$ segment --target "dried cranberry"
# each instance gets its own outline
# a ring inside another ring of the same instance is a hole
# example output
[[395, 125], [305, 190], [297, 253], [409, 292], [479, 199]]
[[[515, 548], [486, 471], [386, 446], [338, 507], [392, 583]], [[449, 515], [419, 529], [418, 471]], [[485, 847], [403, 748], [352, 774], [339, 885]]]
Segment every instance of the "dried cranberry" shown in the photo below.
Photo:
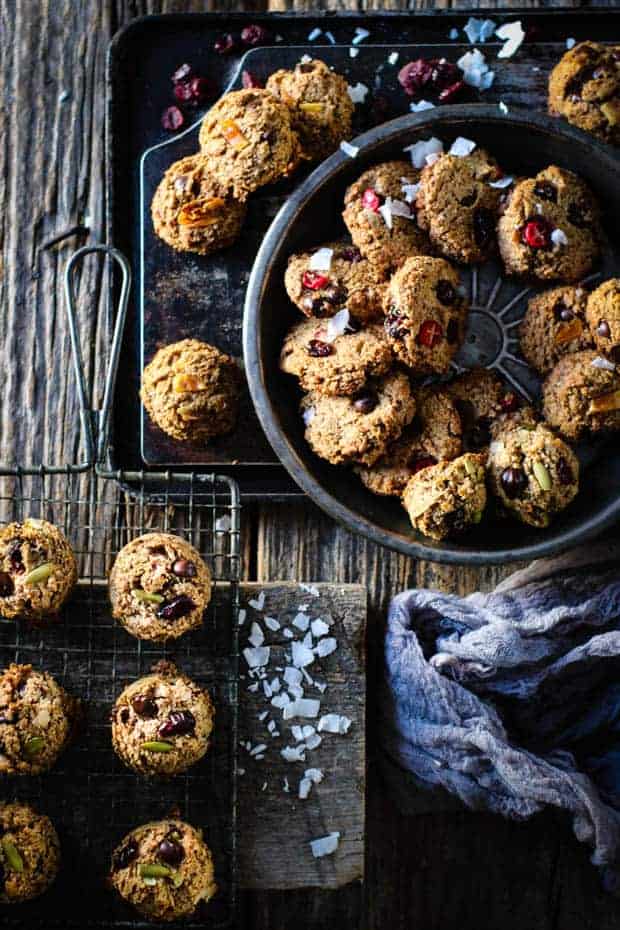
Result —
[[463, 80], [458, 80], [441, 91], [438, 98], [440, 104], [447, 104], [452, 102], [457, 99], [461, 98], [469, 89]]
[[433, 348], [443, 339], [443, 328], [438, 322], [431, 319], [427, 319], [421, 325], [416, 338], [417, 344], [429, 348]]
[[570, 203], [568, 209], [567, 214], [569, 222], [574, 226], [578, 228], [587, 228], [590, 224], [590, 220], [587, 214], [586, 208], [575, 203]]
[[232, 53], [236, 47], [236, 41], [232, 34], [228, 33], [222, 35], [215, 40], [214, 49], [218, 54], [225, 55]]
[[172, 621], [187, 615], [197, 608], [192, 599], [185, 595], [179, 595], [168, 602], [164, 602], [157, 610], [157, 616], [162, 619]]
[[195, 716], [187, 709], [182, 711], [172, 711], [169, 715], [166, 721], [163, 722], [158, 729], [158, 735], [163, 738], [172, 736], [183, 735], [187, 735], [194, 732], [196, 724]]
[[564, 485], [571, 485], [574, 481], [574, 475], [571, 467], [564, 457], [562, 457], [558, 460], [557, 469], [557, 474], [561, 484]]
[[182, 845], [169, 835], [161, 841], [158, 847], [158, 858], [169, 865], [174, 866], [179, 865], [186, 855]]
[[138, 853], [138, 845], [136, 840], [132, 838], [115, 852], [113, 863], [114, 870], [119, 870], [128, 867], [131, 862], [134, 861]]
[[169, 131], [176, 131], [184, 125], [185, 117], [179, 108], [175, 106], [171, 106], [164, 111], [161, 118], [161, 123], [163, 128]]
[[307, 347], [308, 354], [313, 357], [327, 357], [333, 353], [333, 349], [331, 345], [318, 339], [309, 340]]
[[533, 191], [534, 195], [548, 201], [556, 203], [557, 201], [557, 189], [555, 185], [548, 181], [541, 181], [536, 183]]
[[541, 217], [528, 220], [524, 225], [521, 232], [522, 241], [530, 247], [534, 249], [540, 249], [549, 248], [551, 241], [551, 234], [552, 228], [548, 221]]
[[327, 315], [331, 312], [331, 307], [325, 303], [322, 297], [313, 297], [307, 294], [302, 300], [302, 308], [314, 317], [321, 318]]
[[348, 293], [347, 289], [341, 286], [333, 285], [326, 289], [323, 298], [327, 303], [333, 306], [344, 303], [348, 297]]
[[374, 190], [369, 188], [364, 191], [362, 198], [362, 203], [363, 207], [377, 213], [381, 204], [380, 198]]
[[508, 467], [502, 473], [500, 479], [502, 488], [506, 496], [510, 499], [515, 499], [521, 496], [526, 487], [528, 482], [527, 477], [522, 469], [515, 467]]
[[462, 78], [456, 65], [448, 61], [444, 58], [440, 59], [431, 59], [433, 68], [432, 73], [432, 84], [435, 89], [440, 91], [449, 87]]
[[408, 63], [401, 68], [398, 74], [398, 80], [405, 92], [410, 96], [414, 96], [418, 93], [428, 84], [432, 81], [433, 69], [432, 60], [426, 60], [421, 58]]
[[192, 67], [188, 63], [184, 63], [172, 74], [171, 79], [174, 84], [183, 82], [187, 82], [192, 75]]
[[565, 305], [562, 298], [555, 303], [553, 311], [555, 320], [558, 322], [569, 322], [573, 320], [575, 316], [572, 310]]
[[460, 506], [457, 506], [454, 511], [445, 513], [443, 518], [446, 529], [451, 533], [462, 533], [467, 527], [467, 522], [464, 507]]
[[326, 286], [329, 282], [329, 277], [316, 271], [308, 270], [303, 274], [302, 281], [303, 287], [313, 290], [317, 290]]
[[13, 581], [11, 577], [8, 573], [4, 572], [0, 572], [0, 596], [2, 598], [11, 596], [14, 592], [14, 585]]
[[453, 318], [449, 320], [446, 331], [446, 338], [448, 343], [452, 345], [459, 341], [459, 322]]
[[370, 392], [365, 394], [360, 395], [354, 399], [353, 404], [355, 410], [360, 413], [365, 414], [372, 412], [376, 407], [378, 403], [378, 398], [376, 394]]
[[501, 400], [500, 405], [503, 411], [507, 413], [511, 413], [519, 409], [521, 402], [520, 397], [514, 392], [507, 392]]
[[260, 25], [256, 24], [252, 24], [244, 28], [241, 33], [241, 40], [244, 45], [254, 47], [267, 44], [271, 41], [271, 35], [267, 29]]
[[213, 98], [217, 95], [217, 89], [214, 83], [206, 77], [194, 77], [190, 82], [191, 98], [194, 103], [199, 104]]
[[420, 471], [426, 468], [437, 464], [437, 460], [431, 456], [422, 456], [413, 462], [410, 467], [412, 474], [416, 474]]
[[453, 285], [447, 279], [441, 279], [436, 286], [436, 296], [441, 303], [446, 306], [451, 306], [455, 301], [457, 297], [457, 292]]
[[130, 714], [128, 709], [129, 708], [125, 707], [120, 710], [119, 717], [122, 724], [127, 725], [130, 718]]
[[21, 548], [21, 540], [19, 541], [13, 541], [10, 545], [8, 551], [8, 556], [12, 570], [16, 573], [20, 574], [24, 572], [25, 570]]
[[242, 86], [247, 89], [248, 88], [261, 88], [264, 86], [262, 81], [254, 75], [251, 71], [247, 70], [242, 70]]
[[601, 338], [608, 339], [611, 337], [611, 330], [609, 324], [606, 320], [600, 320], [597, 326], [597, 333]]
[[133, 710], [139, 717], [148, 718], [153, 718], [157, 716], [158, 712], [158, 708], [155, 700], [147, 695], [136, 695], [131, 702]]
[[388, 313], [385, 320], [384, 326], [387, 333], [391, 338], [400, 339], [407, 335], [409, 331], [408, 326], [403, 325], [406, 321], [406, 317], [393, 308]]
[[193, 101], [193, 96], [190, 81], [186, 82], [180, 82], [175, 84], [173, 92], [176, 99], [182, 103], [187, 103]]
[[487, 247], [493, 239], [495, 232], [495, 217], [492, 211], [486, 208], [480, 207], [474, 211], [473, 218], [473, 233], [476, 244], [481, 248]]
[[347, 247], [338, 251], [336, 258], [353, 263], [357, 263], [362, 260], [361, 252], [355, 247]]
[[172, 573], [179, 577], [188, 578], [196, 577], [197, 571], [195, 563], [186, 559], [177, 559], [172, 566]]

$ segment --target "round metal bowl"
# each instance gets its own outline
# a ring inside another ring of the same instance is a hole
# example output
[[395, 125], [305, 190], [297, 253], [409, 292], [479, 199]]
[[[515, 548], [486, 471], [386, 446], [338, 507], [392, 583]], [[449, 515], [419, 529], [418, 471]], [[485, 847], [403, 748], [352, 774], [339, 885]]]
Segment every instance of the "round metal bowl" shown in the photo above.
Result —
[[[360, 148], [355, 159], [337, 152], [320, 165], [291, 195], [274, 220], [257, 255], [248, 286], [244, 314], [244, 350], [246, 373], [256, 410], [269, 441], [294, 480], [323, 510], [355, 532], [412, 556], [443, 562], [479, 564], [530, 559], [551, 555], [596, 535], [620, 517], [620, 444], [616, 440], [579, 453], [583, 463], [581, 490], [575, 501], [544, 530], [535, 530], [512, 520], [485, 520], [460, 540], [437, 543], [413, 531], [399, 500], [371, 495], [348, 467], [334, 467], [315, 456], [304, 439], [304, 426], [299, 411], [300, 393], [292, 379], [279, 371], [278, 358], [285, 332], [299, 316], [284, 291], [283, 276], [289, 254], [316, 246], [345, 232], [340, 215], [345, 188], [371, 164], [403, 156], [403, 147], [434, 134], [448, 143], [462, 135], [488, 149], [505, 169], [516, 176], [532, 174], [551, 163], [575, 171], [591, 185], [604, 208], [607, 244], [601, 269], [604, 276], [619, 272], [614, 249], [620, 238], [620, 164], [614, 152], [571, 127], [541, 115], [518, 111], [502, 114], [496, 106], [466, 105], [440, 108], [400, 118], [368, 131], [353, 142]], [[516, 321], [523, 313], [527, 284], [511, 281], [498, 282], [499, 267], [463, 272], [470, 277], [476, 309], [464, 348], [457, 360], [463, 369], [480, 363], [498, 368], [527, 394], [535, 394], [537, 386], [518, 355]]]

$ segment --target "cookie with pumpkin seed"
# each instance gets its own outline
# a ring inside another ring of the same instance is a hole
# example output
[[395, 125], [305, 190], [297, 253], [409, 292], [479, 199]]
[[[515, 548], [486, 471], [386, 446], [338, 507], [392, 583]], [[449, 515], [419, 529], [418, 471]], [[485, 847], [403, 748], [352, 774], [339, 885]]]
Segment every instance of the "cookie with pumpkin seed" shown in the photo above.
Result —
[[44, 893], [55, 879], [60, 865], [60, 845], [57, 833], [49, 818], [40, 814], [27, 804], [19, 803], [1, 803], [0, 808], [0, 872], [3, 877], [0, 893], [0, 904], [12, 904], [30, 900]]
[[205, 255], [232, 245], [239, 235], [246, 213], [246, 206], [233, 196], [230, 188], [218, 181], [208, 169], [208, 161], [200, 153], [179, 160], [168, 168], [155, 193], [151, 206], [151, 213], [155, 234], [176, 250], [194, 252]]
[[9, 619], [23, 619], [31, 621], [40, 621], [55, 617], [70, 594], [77, 580], [77, 564], [72, 548], [65, 536], [57, 527], [45, 520], [27, 517], [23, 522], [12, 522], [0, 530], [0, 615]]

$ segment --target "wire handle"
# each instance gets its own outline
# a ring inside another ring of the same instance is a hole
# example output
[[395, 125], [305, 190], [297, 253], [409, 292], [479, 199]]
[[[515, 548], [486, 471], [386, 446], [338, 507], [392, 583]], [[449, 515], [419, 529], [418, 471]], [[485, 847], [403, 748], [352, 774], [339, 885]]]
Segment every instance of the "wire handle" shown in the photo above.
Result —
[[[67, 316], [72, 350], [73, 363], [77, 385], [80, 420], [86, 443], [88, 458], [92, 462], [94, 455], [98, 464], [104, 460], [109, 443], [110, 417], [119, 362], [132, 278], [131, 268], [127, 259], [120, 251], [106, 244], [83, 246], [72, 255], [65, 269], [64, 280]], [[122, 277], [120, 294], [114, 324], [109, 360], [105, 378], [103, 398], [100, 411], [92, 411], [89, 404], [84, 365], [80, 345], [78, 330], [74, 281], [77, 266], [84, 257], [93, 253], [100, 253], [113, 260], [120, 266]], [[93, 412], [96, 414], [97, 426], [96, 446], [93, 431]]]

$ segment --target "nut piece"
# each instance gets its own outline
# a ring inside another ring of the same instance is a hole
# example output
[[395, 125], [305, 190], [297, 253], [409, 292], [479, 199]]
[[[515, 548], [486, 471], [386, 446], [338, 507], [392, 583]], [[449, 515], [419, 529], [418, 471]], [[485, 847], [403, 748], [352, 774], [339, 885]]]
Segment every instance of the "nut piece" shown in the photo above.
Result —
[[179, 225], [194, 228], [203, 228], [215, 224], [218, 220], [221, 212], [225, 206], [225, 202], [222, 198], [214, 197], [204, 201], [193, 201], [183, 206], [180, 210], [177, 217]]

